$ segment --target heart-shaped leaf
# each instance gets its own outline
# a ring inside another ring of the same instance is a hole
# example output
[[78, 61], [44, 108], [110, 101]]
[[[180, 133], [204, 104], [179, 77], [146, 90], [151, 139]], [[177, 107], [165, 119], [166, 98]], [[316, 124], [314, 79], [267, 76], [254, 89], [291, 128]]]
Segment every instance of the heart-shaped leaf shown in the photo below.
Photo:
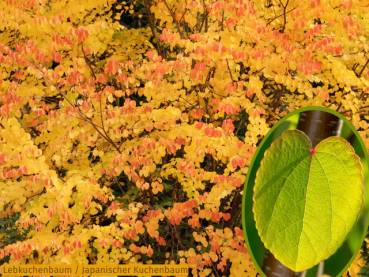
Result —
[[363, 193], [364, 195], [362, 168], [359, 157], [355, 154], [354, 150], [345, 139], [338, 137], [330, 137], [320, 142], [313, 151], [311, 141], [303, 132], [296, 130], [284, 132], [281, 137], [276, 140], [267, 151], [258, 170], [254, 188], [254, 202], [253, 209], [257, 229], [264, 244], [282, 264], [294, 271], [298, 272], [312, 267], [333, 255], [343, 243], [355, 224], [358, 218], [363, 205]]

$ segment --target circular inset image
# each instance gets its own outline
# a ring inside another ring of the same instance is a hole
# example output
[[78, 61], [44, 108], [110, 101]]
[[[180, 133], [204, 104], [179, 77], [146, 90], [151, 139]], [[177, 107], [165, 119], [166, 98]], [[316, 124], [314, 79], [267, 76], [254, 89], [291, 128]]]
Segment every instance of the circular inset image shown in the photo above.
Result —
[[249, 168], [243, 197], [243, 223], [246, 241], [251, 256], [255, 265], [264, 276], [318, 276], [325, 274], [332, 276], [341, 276], [347, 269], [357, 254], [366, 233], [369, 201], [364, 194], [366, 186], [364, 180], [368, 180], [368, 155], [363, 142], [353, 125], [341, 115], [327, 108], [315, 107], [307, 107], [293, 112], [282, 119], [274, 126], [260, 143]]

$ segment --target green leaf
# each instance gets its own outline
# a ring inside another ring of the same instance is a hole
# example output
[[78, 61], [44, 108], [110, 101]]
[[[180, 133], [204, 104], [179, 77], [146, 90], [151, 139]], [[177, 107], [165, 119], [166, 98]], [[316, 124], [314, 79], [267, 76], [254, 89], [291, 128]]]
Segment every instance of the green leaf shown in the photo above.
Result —
[[167, 209], [164, 207], [172, 206], [174, 203], [174, 201], [165, 201], [161, 203], [159, 204], [161, 205], [157, 205], [154, 207], [155, 209], [156, 210], [160, 209], [164, 211]]
[[113, 40], [119, 39], [120, 38], [124, 43], [127, 39], [127, 35], [126, 34], [128, 30], [122, 30], [122, 31], [115, 33], [112, 37]]
[[130, 190], [125, 194], [130, 195], [135, 195], [139, 193], [140, 192], [142, 191], [136, 187]]
[[302, 132], [296, 130], [288, 130], [283, 133], [281, 137], [276, 140], [267, 151], [258, 170], [254, 188], [254, 201], [253, 210], [257, 229], [264, 244], [282, 264], [294, 271], [298, 272], [308, 269], [325, 260], [335, 253], [345, 240], [355, 224], [358, 218], [363, 205], [363, 193], [364, 195], [362, 168], [359, 157], [355, 154], [354, 150], [345, 139], [338, 137], [329, 137], [318, 144], [313, 151], [309, 138]]

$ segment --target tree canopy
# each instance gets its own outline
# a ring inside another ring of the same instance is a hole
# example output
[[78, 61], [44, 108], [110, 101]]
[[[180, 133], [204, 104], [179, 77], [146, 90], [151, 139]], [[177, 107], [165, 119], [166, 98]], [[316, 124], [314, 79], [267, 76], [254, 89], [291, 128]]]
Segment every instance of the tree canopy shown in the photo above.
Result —
[[348, 118], [359, 132], [368, 149], [369, 89], [368, 0], [275, 0], [259, 1], [237, 0], [226, 1], [210, 0], [141, 0], [124, 2], [120, 0], [7, 0], [0, 2], [0, 208], [3, 225], [13, 227], [2, 235], [0, 258], [12, 264], [99, 263], [188, 263], [194, 276], [253, 276], [257, 273], [246, 248], [241, 222], [241, 206], [245, 177], [256, 147], [269, 130], [280, 118], [301, 107], [324, 106], [339, 112]]

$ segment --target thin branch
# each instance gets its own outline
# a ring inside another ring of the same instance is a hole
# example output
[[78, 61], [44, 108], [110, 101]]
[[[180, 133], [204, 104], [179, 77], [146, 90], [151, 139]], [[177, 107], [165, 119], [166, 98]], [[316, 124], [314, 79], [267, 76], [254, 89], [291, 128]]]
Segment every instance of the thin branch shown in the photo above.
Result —
[[369, 62], [369, 58], [367, 61], [360, 72], [357, 76], [358, 77], [360, 77], [364, 70], [368, 64]]
[[122, 187], [119, 182], [116, 176], [114, 176], [116, 184], [118, 185], [123, 195], [125, 194]]
[[217, 276], [218, 277], [219, 277], [219, 275], [216, 268], [215, 267], [213, 263], [214, 262], [210, 260], [213, 268]]
[[181, 39], [185, 39], [185, 37], [184, 37], [182, 32], [180, 28], [180, 26], [176, 18], [174, 13], [172, 11], [166, 1], [167, 0], [164, 0], [164, 2], [173, 19], [176, 25], [180, 35]]
[[208, 16], [212, 9], [208, 12], [206, 8], [205, 1], [203, 0], [203, 7], [205, 12], [204, 19], [202, 23], [200, 28], [199, 33], [201, 33], [203, 25], [204, 25], [204, 21], [205, 23], [205, 32], [209, 31], [208, 30]]
[[277, 16], [268, 22], [266, 25], [267, 26], [270, 24], [276, 19], [282, 16], [285, 16], [285, 14], [289, 13], [296, 9], [298, 6], [296, 6], [296, 7], [288, 11], [287, 12]]
[[226, 59], [228, 69], [232, 82], [234, 82], [234, 80], [229, 66], [228, 59]]
[[284, 33], [285, 27], [287, 22], [286, 13], [287, 15], [286, 11], [289, 1], [290, 0], [287, 0], [286, 4], [284, 7], [282, 4], [284, 11], [284, 24], [282, 29], [281, 32]]
[[[154, 26], [151, 18], [151, 14], [150, 10], [147, 5], [146, 0], [143, 0], [144, 4], [148, 17], [149, 23], [153, 36], [154, 39], [156, 39], [156, 35], [154, 30]], [[162, 56], [162, 52], [159, 41], [156, 41], [158, 53], [161, 57]]]

